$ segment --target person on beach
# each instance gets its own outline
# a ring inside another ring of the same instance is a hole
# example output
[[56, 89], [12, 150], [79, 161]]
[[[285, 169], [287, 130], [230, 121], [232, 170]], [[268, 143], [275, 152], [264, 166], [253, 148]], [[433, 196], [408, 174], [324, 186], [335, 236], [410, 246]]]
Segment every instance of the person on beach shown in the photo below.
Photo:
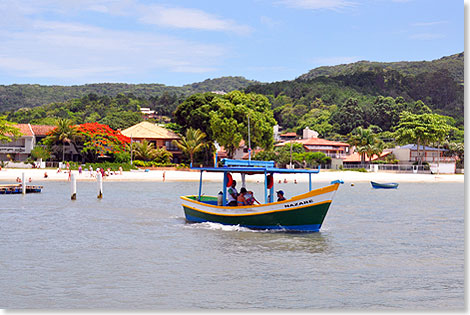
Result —
[[122, 166], [119, 166], [119, 172], [121, 176], [122, 174], [122, 170], [123, 172]]
[[240, 193], [237, 198], [237, 204], [238, 206], [242, 206], [247, 205], [247, 202], [245, 198], [245, 193], [246, 195], [247, 191], [245, 187], [242, 187], [240, 191]]
[[163, 182], [165, 182], [165, 171], [163, 171], [163, 176], [162, 174], [163, 178]]
[[238, 191], [236, 189], [236, 182], [234, 179], [231, 186], [228, 190], [228, 206], [237, 206]]
[[281, 190], [280, 190], [276, 192], [277, 194], [278, 200], [277, 198], [278, 203], [279, 201], [283, 201], [287, 199], [284, 196], [284, 192]]
[[69, 168], [68, 173], [68, 181], [71, 181], [71, 171]]
[[79, 175], [83, 174], [82, 173], [82, 168], [81, 164], [78, 168]]
[[44, 178], [48, 178], [48, 176], [47, 172], [44, 172]]

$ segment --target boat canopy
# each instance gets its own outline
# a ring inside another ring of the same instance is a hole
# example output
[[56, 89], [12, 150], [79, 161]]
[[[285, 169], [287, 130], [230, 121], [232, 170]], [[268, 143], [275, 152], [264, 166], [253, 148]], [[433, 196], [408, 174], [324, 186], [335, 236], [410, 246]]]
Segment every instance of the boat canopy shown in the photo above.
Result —
[[229, 173], [241, 173], [242, 179], [242, 187], [244, 187], [244, 175], [264, 174], [265, 178], [265, 202], [268, 203], [273, 202], [274, 196], [274, 183], [273, 174], [277, 173], [281, 173], [285, 174], [290, 173], [304, 173], [309, 175], [309, 191], [312, 190], [311, 174], [315, 174], [320, 172], [320, 166], [316, 169], [284, 169], [275, 167], [275, 161], [269, 161], [239, 160], [229, 159], [221, 159], [223, 167], [191, 167], [191, 169], [200, 170], [199, 201], [201, 197], [202, 187], [202, 175], [204, 171], [209, 172], [224, 172], [223, 189], [223, 205], [226, 206], [227, 186]]
[[192, 167], [191, 169], [203, 171], [214, 172], [227, 172], [252, 174], [277, 173], [301, 173], [314, 174], [320, 172], [320, 166], [316, 169], [289, 169], [277, 168], [274, 161], [265, 161], [243, 160], [226, 159], [222, 159], [223, 167]]

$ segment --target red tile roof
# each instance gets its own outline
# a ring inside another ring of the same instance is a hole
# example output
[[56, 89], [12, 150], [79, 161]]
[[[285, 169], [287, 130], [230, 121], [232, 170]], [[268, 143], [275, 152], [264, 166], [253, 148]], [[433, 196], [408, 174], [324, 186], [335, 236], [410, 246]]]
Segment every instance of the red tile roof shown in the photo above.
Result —
[[294, 132], [287, 132], [289, 133], [280, 134], [281, 137], [295, 137], [298, 135]]
[[[361, 162], [361, 156], [359, 153], [355, 152], [343, 159], [343, 162]], [[380, 158], [384, 157], [390, 154], [392, 152], [383, 152], [380, 156]], [[372, 157], [372, 161], [379, 159], [379, 158], [375, 153]], [[367, 154], [365, 156], [365, 162], [369, 162], [369, 158]]]
[[33, 135], [31, 130], [28, 124], [17, 124], [13, 126], [17, 128], [18, 128], [23, 136], [27, 136], [32, 137]]
[[51, 131], [56, 128], [55, 126], [43, 125], [31, 125], [33, 131], [36, 136], [45, 136]]

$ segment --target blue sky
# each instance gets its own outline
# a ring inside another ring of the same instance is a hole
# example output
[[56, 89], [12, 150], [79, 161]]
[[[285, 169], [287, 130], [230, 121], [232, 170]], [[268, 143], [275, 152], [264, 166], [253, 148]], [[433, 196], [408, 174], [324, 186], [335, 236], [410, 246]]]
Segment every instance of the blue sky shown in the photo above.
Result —
[[178, 86], [224, 76], [239, 76], [264, 82], [291, 80], [319, 66], [334, 65], [362, 60], [389, 62], [431, 60], [464, 51], [464, 2], [455, 0], [228, 0], [171, 1], [123, 0], [21, 0], [16, 1], [2, 0], [0, 4], [0, 85], [19, 84], [70, 85], [107, 82], [140, 83], [158, 83]]

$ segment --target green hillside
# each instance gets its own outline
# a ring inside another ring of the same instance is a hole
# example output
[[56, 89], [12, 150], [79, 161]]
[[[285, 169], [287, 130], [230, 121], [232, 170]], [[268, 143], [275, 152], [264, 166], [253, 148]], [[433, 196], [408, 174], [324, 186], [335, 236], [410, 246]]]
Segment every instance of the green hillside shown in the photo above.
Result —
[[444, 69], [448, 70], [452, 78], [456, 81], [462, 83], [464, 82], [464, 52], [456, 54], [431, 61], [418, 61], [410, 62], [406, 61], [386, 63], [382, 62], [360, 61], [353, 63], [334, 66], [325, 66], [316, 68], [303, 75], [299, 76], [298, 80], [311, 80], [321, 76], [332, 77], [343, 75], [351, 75], [357, 72], [361, 72], [370, 71], [377, 68], [388, 70], [395, 70], [405, 75], [417, 75], [429, 72], [435, 72]]
[[34, 107], [56, 102], [63, 102], [69, 100], [83, 97], [89, 94], [96, 94], [100, 96], [105, 96], [114, 97], [119, 94], [132, 94], [136, 97], [148, 98], [165, 96], [166, 97], [186, 97], [195, 93], [202, 93], [217, 90], [222, 90], [226, 92], [242, 89], [256, 82], [240, 77], [223, 77], [214, 79], [208, 79], [202, 82], [185, 85], [181, 87], [172, 86], [168, 86], [161, 84], [136, 84], [114, 83], [106, 83], [79, 85], [73, 86], [47, 86], [32, 84], [24, 84], [0, 85], [0, 112], [27, 107]]

